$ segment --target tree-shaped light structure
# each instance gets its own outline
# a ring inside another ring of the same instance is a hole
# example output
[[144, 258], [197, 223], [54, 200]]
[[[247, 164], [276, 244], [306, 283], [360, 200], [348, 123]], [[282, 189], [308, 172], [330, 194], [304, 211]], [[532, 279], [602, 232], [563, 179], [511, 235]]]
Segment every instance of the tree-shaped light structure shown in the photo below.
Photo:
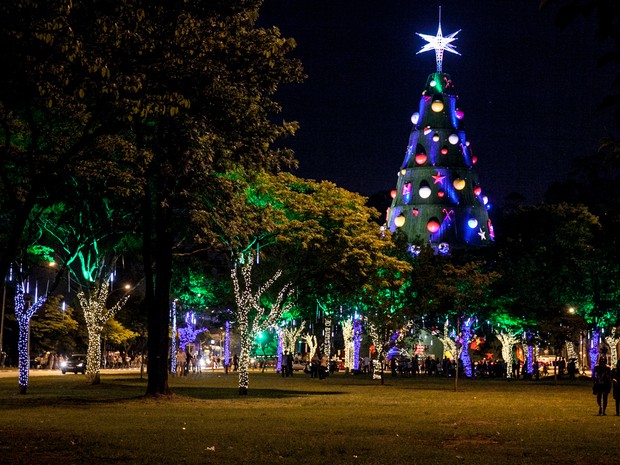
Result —
[[195, 342], [196, 338], [199, 334], [208, 330], [205, 326], [204, 328], [196, 329], [196, 315], [194, 311], [189, 311], [185, 313], [185, 327], [178, 329], [179, 337], [179, 349], [184, 351], [187, 345], [191, 343]]
[[27, 307], [25, 296], [23, 283], [17, 282], [14, 299], [15, 305], [15, 313], [18, 324], [18, 365], [19, 369], [18, 378], [19, 392], [26, 395], [29, 379], [29, 370], [30, 366], [29, 351], [29, 345], [30, 323], [32, 317], [43, 305], [47, 301], [47, 296], [43, 296], [37, 299], [31, 306]]
[[101, 337], [104, 326], [125, 304], [129, 298], [128, 294], [124, 295], [117, 303], [110, 308], [107, 308], [107, 301], [110, 294], [110, 277], [109, 276], [97, 282], [89, 290], [88, 295], [83, 291], [79, 291], [77, 296], [83, 311], [87, 327], [88, 336], [87, 364], [86, 373], [89, 380], [94, 383], [100, 382], [101, 353]]
[[293, 306], [293, 302], [288, 300], [292, 292], [290, 283], [285, 284], [279, 292], [275, 301], [267, 307], [261, 303], [261, 299], [269, 288], [270, 289], [281, 275], [283, 271], [279, 270], [254, 292], [253, 288], [252, 277], [253, 260], [246, 260], [244, 264], [237, 264], [231, 271], [237, 309], [237, 319], [239, 330], [241, 348], [239, 360], [239, 395], [247, 395], [249, 384], [249, 372], [250, 352], [253, 344], [254, 338], [258, 332], [263, 331], [276, 324], [284, 312], [288, 311]]
[[487, 247], [494, 238], [494, 231], [487, 212], [488, 198], [483, 192], [474, 168], [477, 161], [466, 135], [463, 119], [465, 114], [458, 106], [458, 93], [450, 75], [441, 71], [444, 51], [458, 54], [452, 43], [458, 31], [445, 37], [441, 31], [441, 16], [436, 36], [419, 34], [427, 43], [418, 53], [435, 50], [436, 55], [437, 71], [428, 76], [426, 84], [419, 101], [419, 108], [411, 117], [412, 127], [403, 163], [397, 173], [396, 189], [391, 192], [393, 200], [386, 217], [386, 227], [393, 232], [398, 229], [406, 235], [410, 246], [409, 251], [415, 254], [420, 241], [429, 244], [438, 254], [449, 255], [453, 250], [474, 247]]

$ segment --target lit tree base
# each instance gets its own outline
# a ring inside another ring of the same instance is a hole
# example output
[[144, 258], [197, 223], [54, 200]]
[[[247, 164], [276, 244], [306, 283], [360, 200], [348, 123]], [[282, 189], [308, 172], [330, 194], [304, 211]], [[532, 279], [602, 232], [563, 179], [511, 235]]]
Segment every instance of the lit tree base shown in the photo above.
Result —
[[248, 395], [248, 388], [246, 387], [239, 387], [239, 395]]

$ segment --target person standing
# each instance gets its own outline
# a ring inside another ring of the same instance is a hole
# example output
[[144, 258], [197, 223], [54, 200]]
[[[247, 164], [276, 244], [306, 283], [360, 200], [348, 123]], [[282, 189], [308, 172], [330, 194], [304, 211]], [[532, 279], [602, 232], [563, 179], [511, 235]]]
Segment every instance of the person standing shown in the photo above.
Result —
[[319, 379], [325, 379], [327, 375], [328, 365], [328, 359], [326, 354], [323, 354], [320, 361], [319, 372]]
[[607, 364], [606, 356], [600, 356], [597, 364], [595, 367], [593, 376], [594, 380], [593, 392], [597, 395], [597, 403], [599, 407], [599, 415], [607, 415], [605, 413], [608, 401], [608, 395], [611, 389], [611, 371]]
[[616, 416], [620, 416], [620, 360], [618, 360], [616, 365], [611, 371], [612, 393], [615, 400], [615, 411]]

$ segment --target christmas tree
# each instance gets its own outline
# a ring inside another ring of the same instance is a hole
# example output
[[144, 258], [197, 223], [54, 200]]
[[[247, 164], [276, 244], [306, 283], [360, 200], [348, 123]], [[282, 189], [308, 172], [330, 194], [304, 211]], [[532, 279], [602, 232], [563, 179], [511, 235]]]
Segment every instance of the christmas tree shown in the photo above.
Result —
[[437, 70], [429, 76], [420, 100], [419, 111], [414, 113], [411, 118], [413, 125], [404, 161], [398, 174], [397, 187], [392, 193], [393, 200], [387, 215], [387, 227], [393, 232], [399, 229], [405, 233], [414, 253], [420, 244], [429, 244], [440, 253], [449, 254], [452, 249], [486, 246], [494, 239], [493, 228], [486, 209], [488, 201], [481, 188], [473, 168], [477, 160], [466, 138], [462, 122], [464, 114], [457, 106], [458, 99], [453, 81], [448, 74], [441, 71], [444, 51], [459, 54], [452, 43], [459, 31], [443, 37], [441, 27], [441, 9], [436, 36], [417, 34], [428, 42], [418, 53], [435, 50]]

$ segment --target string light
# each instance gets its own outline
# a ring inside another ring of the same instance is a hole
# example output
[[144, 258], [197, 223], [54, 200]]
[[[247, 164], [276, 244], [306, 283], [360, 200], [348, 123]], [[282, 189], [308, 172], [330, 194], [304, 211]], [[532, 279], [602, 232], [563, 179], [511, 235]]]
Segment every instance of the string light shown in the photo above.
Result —
[[362, 337], [363, 336], [362, 329], [362, 322], [360, 318], [356, 318], [354, 321], [354, 334], [353, 338], [354, 354], [353, 368], [357, 371], [359, 370], [360, 352]]
[[170, 316], [171, 322], [171, 339], [170, 362], [170, 372], [175, 375], [177, 366], [176, 365], [177, 343], [177, 330], [176, 319], [177, 299], [174, 299], [171, 304]]
[[283, 313], [289, 310], [294, 303], [288, 299], [292, 293], [291, 283], [285, 284], [278, 294], [275, 302], [267, 309], [260, 302], [261, 297], [275, 282], [281, 275], [283, 271], [279, 270], [253, 293], [252, 286], [252, 260], [247, 260], [244, 264], [235, 266], [231, 271], [231, 275], [237, 307], [237, 317], [239, 328], [241, 350], [239, 358], [239, 395], [246, 395], [249, 387], [249, 365], [250, 353], [255, 335], [275, 325]]
[[354, 350], [353, 345], [353, 323], [349, 320], [345, 320], [342, 324], [342, 331], [344, 343], [345, 353], [345, 358], [344, 360], [345, 368], [349, 369], [353, 369]]
[[15, 313], [18, 324], [19, 333], [18, 334], [18, 364], [19, 368], [18, 379], [18, 384], [20, 389], [20, 393], [26, 394], [29, 380], [29, 370], [30, 366], [29, 351], [29, 344], [30, 322], [32, 317], [43, 305], [46, 301], [47, 296], [44, 296], [35, 301], [30, 307], [26, 308], [25, 296], [23, 283], [17, 282], [14, 300], [15, 304]]
[[83, 311], [87, 327], [88, 335], [88, 341], [86, 373], [89, 379], [96, 383], [100, 375], [101, 359], [101, 336], [104, 325], [125, 305], [130, 296], [127, 294], [120, 299], [112, 308], [108, 309], [106, 303], [109, 295], [110, 281], [109, 276], [94, 287], [87, 298], [83, 291], [79, 291], [77, 296]]
[[472, 332], [473, 318], [468, 318], [465, 320], [461, 329], [461, 336], [460, 340], [461, 344], [461, 349], [460, 360], [462, 361], [465, 374], [468, 378], [472, 378], [472, 368], [471, 359], [469, 355], [469, 344], [471, 340], [472, 336]]
[[186, 327], [178, 329], [179, 337], [179, 349], [184, 352], [186, 345], [195, 342], [197, 335], [208, 330], [208, 328], [195, 329], [196, 320], [195, 311], [188, 311], [185, 315], [185, 321]]
[[225, 338], [224, 353], [224, 357], [225, 361], [224, 362], [226, 366], [230, 366], [230, 321], [227, 320], [225, 324]]

